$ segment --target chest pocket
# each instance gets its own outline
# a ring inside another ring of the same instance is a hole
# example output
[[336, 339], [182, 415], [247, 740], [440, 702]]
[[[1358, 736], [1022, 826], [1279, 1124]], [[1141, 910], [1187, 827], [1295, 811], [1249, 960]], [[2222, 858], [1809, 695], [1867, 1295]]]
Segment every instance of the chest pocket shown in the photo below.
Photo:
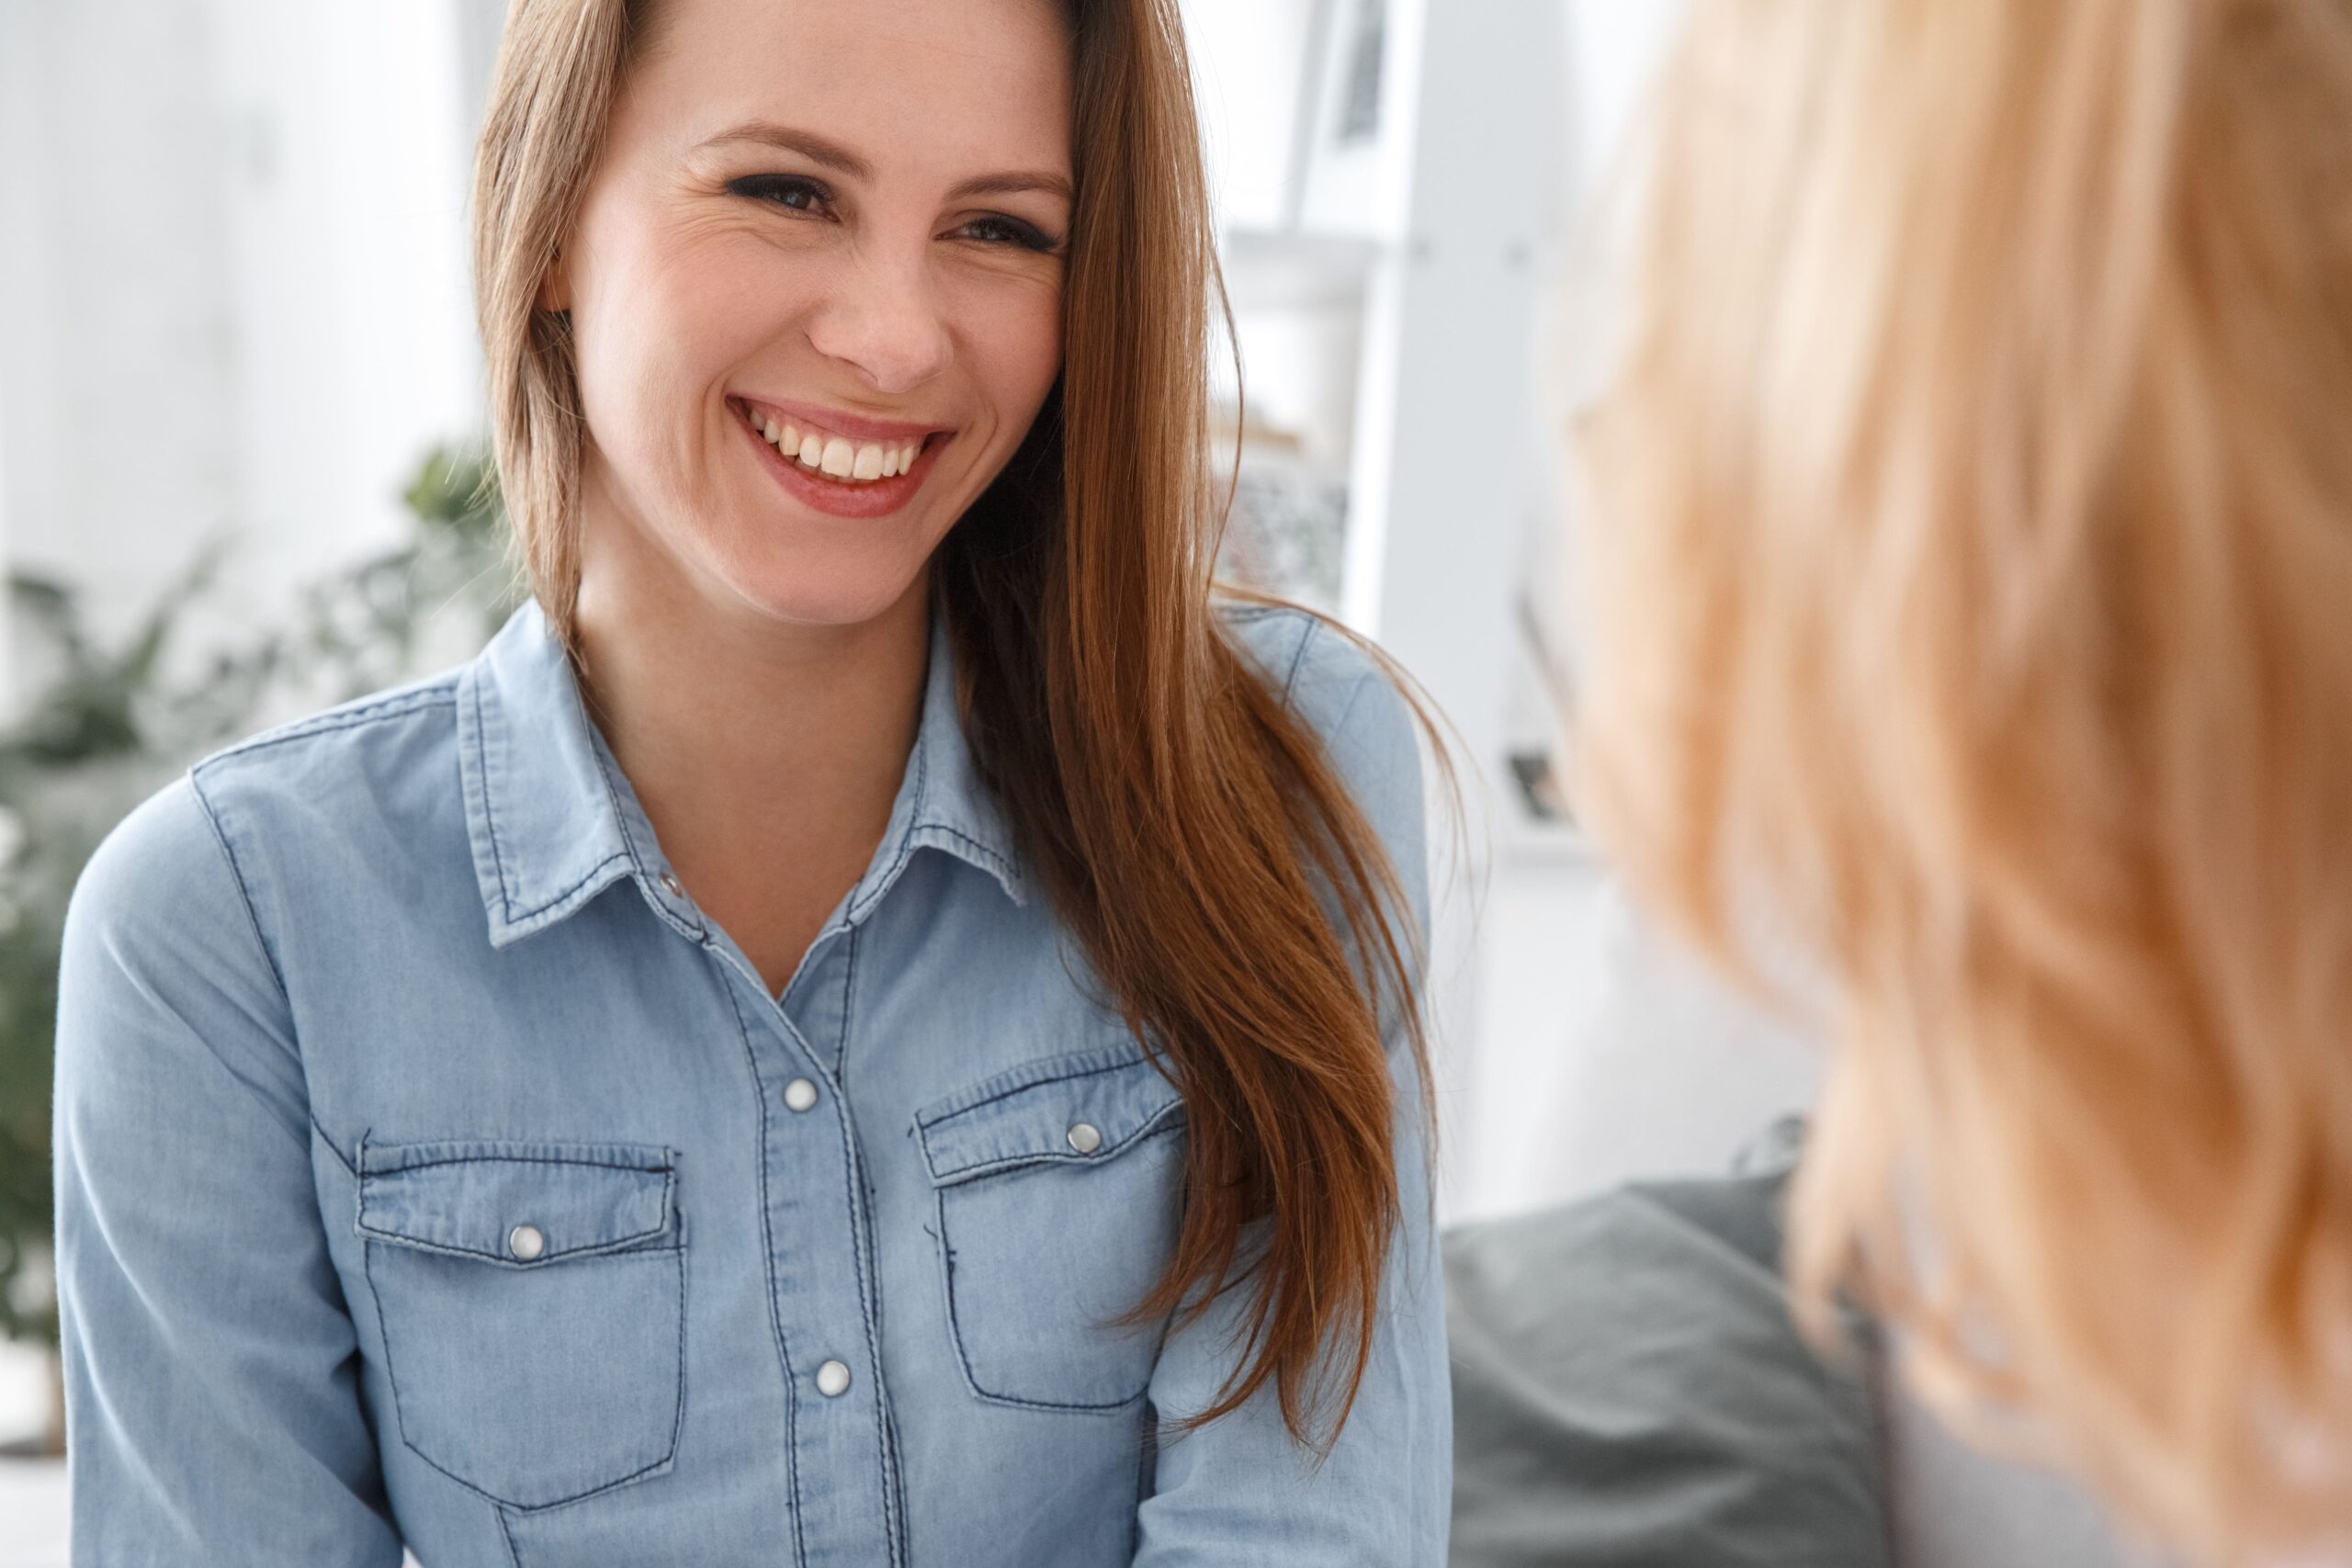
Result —
[[1160, 1333], [1156, 1325], [1114, 1326], [1108, 1322], [1135, 1307], [1159, 1278], [1172, 1254], [1181, 1215], [1184, 1112], [1179, 1092], [1127, 1043], [1030, 1062], [926, 1107], [914, 1119], [937, 1201], [937, 1237], [950, 1334], [972, 1393], [985, 1401], [1067, 1411], [1117, 1411], [1146, 1393]]
[[674, 1201], [673, 1154], [655, 1145], [470, 1141], [361, 1146], [357, 1215], [402, 1442], [429, 1464], [491, 1498], [523, 1508], [553, 1506], [657, 1472], [672, 1462], [683, 1404], [684, 1238]]

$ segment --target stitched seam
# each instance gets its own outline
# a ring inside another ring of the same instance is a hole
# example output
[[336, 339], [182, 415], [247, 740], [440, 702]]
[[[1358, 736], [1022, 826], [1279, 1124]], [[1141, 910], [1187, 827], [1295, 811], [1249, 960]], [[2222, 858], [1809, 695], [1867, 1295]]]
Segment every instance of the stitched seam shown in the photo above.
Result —
[[[487, 1155], [469, 1157], [458, 1156], [361, 1173], [356, 1228], [364, 1235], [384, 1238], [423, 1251], [458, 1257], [479, 1258], [515, 1271], [526, 1270], [566, 1258], [597, 1255], [630, 1248], [630, 1244], [664, 1233], [674, 1212], [674, 1166], [643, 1168], [616, 1165], [594, 1159], [559, 1159], [537, 1156]], [[370, 1224], [365, 1216], [369, 1181], [452, 1165], [503, 1163], [574, 1166], [663, 1175], [663, 1182], [658, 1204], [660, 1216], [653, 1225], [627, 1235], [550, 1252], [526, 1263], [503, 1254], [424, 1237]], [[683, 1240], [673, 1248], [633, 1248], [650, 1252], [683, 1249]]]
[[686, 1340], [689, 1308], [685, 1251], [683, 1243], [674, 1250], [678, 1277], [678, 1330], [677, 1360], [673, 1398], [673, 1416], [668, 1449], [661, 1461], [665, 1464], [673, 1460], [682, 1436], [686, 1393]]
[[505, 1506], [493, 1504], [493, 1514], [497, 1521], [511, 1568], [521, 1568], [520, 1558], [512, 1535], [509, 1510]]
[[1296, 681], [1308, 649], [1322, 628], [1323, 623], [1318, 619], [1310, 618], [1293, 657], [1284, 680], [1283, 694], [1285, 703], [1289, 703], [1294, 694]]
[[497, 827], [496, 792], [487, 759], [486, 727], [482, 716], [481, 689], [478, 684], [469, 690], [470, 738], [474, 754], [476, 774], [482, 780], [482, 815], [499, 886], [502, 912], [510, 926], [515, 922], [514, 888], [505, 868]]
[[[573, 884], [532, 908], [514, 913], [510, 905], [507, 919], [511, 926], [537, 917], [567, 900], [616, 862], [634, 858], [628, 852], [619, 851], [610, 854], [592, 867]], [[493, 833], [493, 854], [497, 854]]]
[[[846, 1097], [841, 1093], [836, 1080], [834, 1099], [835, 1118], [849, 1158], [844, 1163], [844, 1184], [853, 1233], [853, 1253], [870, 1366], [874, 1369], [876, 1408], [880, 1416], [886, 1403], [876, 1324], [876, 1295], [873, 1286], [869, 1254], [871, 1217], [862, 1201], [858, 1179], [861, 1156], [849, 1114]], [[882, 1421], [876, 1421], [877, 1467], [884, 1480], [886, 1533], [891, 1542], [891, 1559], [894, 1568], [898, 1562], [895, 1522], [888, 1479], [891, 1471], [890, 1457]]]
[[[643, 875], [646, 867], [627, 817], [622, 809], [619, 795], [605, 759], [604, 750], [597, 744], [595, 735], [592, 733], [588, 738], [590, 754], [605, 793], [613, 821], [620, 835], [626, 854], [638, 873]], [[593, 723], [582, 706], [579, 716], [583, 725], [593, 730]]]
[[[481, 1163], [510, 1163], [591, 1167], [595, 1168], [633, 1171], [641, 1174], [674, 1174], [670, 1165], [639, 1165], [585, 1156], [538, 1156], [503, 1154], [454, 1155], [377, 1168], [367, 1172], [370, 1177], [395, 1175], [447, 1166]], [[418, 1145], [385, 1145], [379, 1148], [395, 1148]]]
[[849, 1042], [851, 1034], [855, 995], [854, 983], [863, 927], [852, 927], [848, 934], [842, 1006], [842, 1019], [836, 1050], [835, 1075], [838, 1084], [845, 1088]]
[[[792, 1504], [792, 1532], [795, 1562], [806, 1568], [807, 1555], [802, 1529], [803, 1501], [800, 1495], [797, 1444], [797, 1412], [798, 1390], [781, 1318], [775, 1267], [775, 1252], [771, 1214], [769, 1154], [771, 1114], [764, 1078], [761, 1074], [747, 1020], [724, 971], [714, 976], [737, 1022], [754, 1085], [759, 1111], [760, 1213], [763, 1230], [763, 1263], [772, 1330], [785, 1378], [786, 1457]], [[715, 952], [707, 941], [706, 953]]]
[[[616, 780], [617, 759], [607, 761], [607, 750], [580, 699], [576, 683], [573, 688], [575, 710], [588, 733], [589, 750], [604, 788], [610, 816], [622, 840], [624, 851], [599, 863], [597, 871], [626, 854], [649, 904], [660, 919], [683, 934], [698, 941], [707, 935], [701, 921], [689, 922], [651, 894], [645, 885], [651, 874], [627, 813], [623, 810], [619, 786]], [[586, 877], [558, 898], [565, 897], [590, 878]]]
[[362, 1221], [357, 1227], [359, 1234], [418, 1252], [481, 1260], [513, 1272], [528, 1272], [566, 1258], [628, 1252], [652, 1255], [684, 1250], [682, 1243], [664, 1247], [639, 1247], [631, 1245], [661, 1233], [662, 1227], [607, 1241], [549, 1252], [526, 1264], [504, 1254], [413, 1236]]
[[679, 1301], [676, 1389], [670, 1450], [664, 1460], [673, 1459], [682, 1438], [686, 1396], [687, 1341], [689, 1315], [691, 1303], [688, 1293], [688, 1273], [683, 1244], [676, 1254], [679, 1280]]
[[1104, 1076], [1131, 1068], [1138, 1064], [1131, 1061], [1121, 1061], [1064, 1073], [1056, 1073], [1029, 1079], [996, 1090], [944, 1114], [935, 1115], [929, 1119], [931, 1124], [941, 1124], [1047, 1084], [1073, 1082], [1082, 1078]]
[[1148, 1393], [1148, 1384], [1124, 1399], [1105, 1404], [1064, 1403], [1029, 1399], [992, 1393], [981, 1387], [972, 1368], [956, 1311], [953, 1256], [949, 1241], [944, 1201], [948, 1190], [943, 1187], [934, 1195], [938, 1224], [936, 1236], [944, 1285], [949, 1337], [968, 1390], [983, 1402], [1022, 1408], [1066, 1413], [1097, 1414], [1114, 1412], [1132, 1404]]
[[[1052, 1150], [1003, 1156], [946, 1171], [933, 1170], [934, 1183], [943, 1188], [962, 1185], [967, 1181], [1020, 1168], [1047, 1164], [1085, 1166], [1101, 1164], [1149, 1137], [1179, 1129], [1174, 1114], [1182, 1109], [1181, 1102], [1170, 1102], [1128, 1136], [1087, 1155]], [[927, 1162], [933, 1156], [926, 1138], [924, 1150]]]
[[[625, 1475], [543, 1504], [524, 1504], [499, 1496], [457, 1474], [424, 1453], [408, 1433], [397, 1371], [397, 1359], [393, 1352], [382, 1306], [381, 1293], [373, 1278], [374, 1247], [363, 1247], [363, 1267], [376, 1303], [379, 1334], [385, 1348], [385, 1371], [393, 1393], [396, 1417], [403, 1445], [418, 1460], [458, 1485], [492, 1503], [519, 1511], [536, 1512], [576, 1502], [625, 1484], [664, 1468], [674, 1459], [676, 1436], [674, 1421], [671, 1450], [657, 1460]], [[684, 1248], [669, 1249], [678, 1258], [679, 1309], [682, 1345], [677, 1399], [683, 1404]]]
[[938, 822], [918, 823], [912, 831], [920, 833], [933, 833], [956, 840], [988, 861], [1003, 876], [1009, 879], [1018, 878], [1011, 860], [987, 843], [948, 824]]
[[354, 708], [334, 710], [248, 739], [219, 750], [196, 764], [200, 770], [227, 760], [295, 741], [399, 716], [434, 706], [456, 702], [455, 675], [442, 677], [438, 684], [389, 697]]
[[[1131, 1556], [1140, 1548], [1142, 1526], [1140, 1508], [1146, 1499], [1145, 1485], [1145, 1467], [1156, 1461], [1157, 1452], [1150, 1421], [1141, 1422], [1142, 1430], [1136, 1451], [1136, 1461], [1133, 1475], [1135, 1517], [1131, 1521], [1129, 1552]], [[1147, 1395], [1150, 1390], [1147, 1382]]]
[[[875, 1317], [876, 1294], [870, 1277], [870, 1217], [860, 1200], [858, 1182], [861, 1158], [845, 1097], [836, 1077], [829, 1077], [837, 1125], [848, 1157], [844, 1164], [845, 1200], [852, 1234], [852, 1254], [862, 1321], [867, 1337], [868, 1363], [874, 1372], [877, 1416], [885, 1410], [885, 1394]], [[888, 1483], [892, 1463], [886, 1435], [877, 1422], [877, 1461], [884, 1481], [886, 1538], [892, 1543], [892, 1563], [897, 1564], [895, 1507]], [[825, 1077], [825, 1066], [793, 1020], [786, 1014], [781, 1019], [784, 1030], [817, 1073]]]
[[356, 1179], [360, 1174], [358, 1167], [352, 1158], [345, 1156], [327, 1129], [319, 1122], [314, 1113], [309, 1116], [311, 1125], [347, 1173]]
[[[355, 1182], [353, 1203], [353, 1219], [355, 1234], [358, 1229], [364, 1212], [364, 1189]], [[362, 1130], [356, 1148], [358, 1168], [365, 1168], [368, 1143], [373, 1128], [369, 1127]], [[379, 1300], [378, 1303], [380, 1328], [381, 1309]]]
[[193, 769], [187, 774], [190, 790], [230, 872], [251, 930], [282, 998], [288, 1004], [289, 1030], [291, 1025], [291, 1004], [284, 976], [262, 930], [245, 879], [225, 836], [215, 811]]
[[[228, 845], [225, 835], [192, 769], [187, 775], [189, 789], [229, 870], [255, 941], [286, 1009], [289, 1052], [302, 1081], [302, 1106], [305, 1122], [314, 1124], [310, 1099], [307, 1065], [303, 1062], [298, 1031], [281, 970], [262, 932], [243, 876]], [[265, 1096], [223, 1057], [209, 1040], [202, 1043], [227, 1077], [266, 1111], [271, 1123], [282, 1126]], [[300, 1145], [306, 1160], [310, 1157], [308, 1139], [288, 1128], [288, 1136]]]
[[[893, 1564], [903, 1563], [909, 1554], [904, 1491], [895, 1414], [895, 1401], [881, 1371], [876, 1371], [876, 1403], [887, 1468], [884, 1480], [886, 1503], [891, 1519], [889, 1536]], [[875, 1333], [877, 1342], [887, 1337], [884, 1321], [884, 1303], [877, 1287], [874, 1305]], [[859, 1153], [859, 1172], [870, 1193], [871, 1181], [865, 1175], [862, 1149]]]
[[[918, 1124], [937, 1124], [1044, 1084], [1065, 1081], [1151, 1065], [1150, 1058], [1131, 1055], [1121, 1046], [1104, 1046], [1036, 1060], [1011, 1068], [966, 1090], [916, 1111]], [[964, 1103], [961, 1095], [993, 1085], [999, 1086], [978, 1098]], [[1099, 1061], [1101, 1066], [1088, 1066], [1081, 1064]]]
[[897, 855], [865, 897], [854, 900], [844, 917], [852, 923], [860, 922], [894, 884], [915, 849], [915, 835], [924, 825], [924, 810], [928, 796], [928, 746], [920, 740], [913, 754], [916, 772], [914, 799], [910, 815], [910, 825], [900, 840]]

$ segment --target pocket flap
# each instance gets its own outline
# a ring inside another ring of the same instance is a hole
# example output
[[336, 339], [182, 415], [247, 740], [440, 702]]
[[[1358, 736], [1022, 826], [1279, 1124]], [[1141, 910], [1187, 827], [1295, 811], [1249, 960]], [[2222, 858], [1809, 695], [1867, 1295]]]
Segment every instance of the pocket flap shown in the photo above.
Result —
[[[356, 1227], [362, 1234], [395, 1244], [526, 1267], [642, 1244], [670, 1229], [674, 1153], [665, 1147], [628, 1145], [544, 1144], [476, 1140], [373, 1146], [362, 1139]], [[519, 1256], [512, 1245], [516, 1227], [527, 1225], [537, 1234], [528, 1258]]]
[[1184, 1108], [1177, 1089], [1130, 1044], [1105, 1047], [1025, 1063], [920, 1110], [914, 1120], [934, 1184], [942, 1186], [1023, 1165], [1040, 1162], [1092, 1163], [1108, 1159], [1141, 1138], [1181, 1122]]

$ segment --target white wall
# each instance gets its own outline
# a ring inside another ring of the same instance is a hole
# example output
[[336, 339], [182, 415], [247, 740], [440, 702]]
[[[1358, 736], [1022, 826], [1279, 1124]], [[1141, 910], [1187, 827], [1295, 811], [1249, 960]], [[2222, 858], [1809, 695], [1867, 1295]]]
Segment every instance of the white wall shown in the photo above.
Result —
[[232, 389], [236, 339], [229, 310], [223, 173], [207, 61], [215, 44], [209, 8], [175, 0], [122, 0], [101, 8], [15, 0], [0, 16], [6, 87], [0, 101], [0, 437], [10, 456], [3, 490], [10, 547], [22, 565], [105, 578], [106, 597], [127, 603], [157, 586], [196, 536], [229, 513], [235, 498]]
[[461, 47], [454, 0], [369, 6], [320, 5], [314, 0], [213, 0], [222, 21], [216, 63], [233, 159], [230, 193], [232, 308], [245, 349], [235, 446], [245, 517], [271, 541], [276, 581], [290, 582], [406, 526], [397, 494], [428, 445], [469, 433], [478, 422], [479, 356], [473, 344], [463, 238], [469, 121], [460, 109]]
[[1300, 106], [1299, 85], [1317, 0], [1182, 0], [1214, 201], [1222, 223], [1272, 229], [1285, 220], [1288, 162]]
[[463, 256], [464, 171], [471, 129], [459, 13], [486, 0], [407, 0], [393, 6], [317, 5], [316, 0], [114, 0], [101, 7], [6, 0], [0, 22], [0, 512], [14, 560], [92, 584], [95, 608], [115, 624], [146, 603], [211, 531], [232, 527], [244, 543], [223, 581], [230, 620], [257, 611], [298, 582], [392, 536], [403, 525], [397, 493], [427, 446], [473, 430], [480, 397]]

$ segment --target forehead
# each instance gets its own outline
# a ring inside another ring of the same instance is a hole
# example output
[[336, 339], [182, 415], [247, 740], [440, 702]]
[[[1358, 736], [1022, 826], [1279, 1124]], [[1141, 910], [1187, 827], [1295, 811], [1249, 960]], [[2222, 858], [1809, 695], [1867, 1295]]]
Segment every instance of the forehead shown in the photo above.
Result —
[[632, 72], [620, 113], [633, 130], [684, 147], [752, 118], [779, 122], [842, 142], [877, 164], [936, 164], [944, 172], [975, 163], [1067, 169], [1069, 157], [1070, 44], [1061, 0], [660, 0], [650, 43]]

